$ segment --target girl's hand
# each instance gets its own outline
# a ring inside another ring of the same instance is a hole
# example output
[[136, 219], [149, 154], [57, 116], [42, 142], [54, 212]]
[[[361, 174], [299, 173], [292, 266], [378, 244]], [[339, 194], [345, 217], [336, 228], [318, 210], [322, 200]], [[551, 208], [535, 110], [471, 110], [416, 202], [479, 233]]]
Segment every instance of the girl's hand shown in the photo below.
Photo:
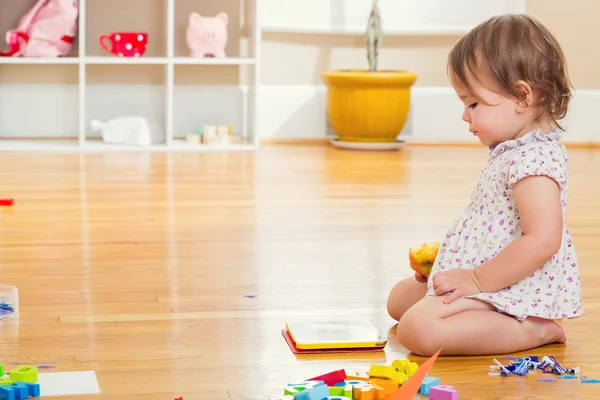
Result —
[[435, 294], [439, 296], [449, 292], [453, 292], [442, 302], [449, 304], [461, 297], [481, 293], [479, 282], [478, 282], [473, 270], [459, 268], [448, 271], [442, 271], [435, 274], [433, 278], [433, 287], [435, 291]]
[[423, 283], [427, 283], [428, 277], [427, 277], [423, 275], [418, 272], [415, 272], [415, 278], [418, 282]]

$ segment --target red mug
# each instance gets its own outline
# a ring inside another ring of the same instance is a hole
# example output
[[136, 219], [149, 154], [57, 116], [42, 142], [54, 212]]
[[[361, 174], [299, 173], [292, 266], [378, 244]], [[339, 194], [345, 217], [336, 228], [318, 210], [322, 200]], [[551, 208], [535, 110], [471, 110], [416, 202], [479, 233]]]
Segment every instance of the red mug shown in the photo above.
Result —
[[[108, 35], [101, 35], [99, 41], [102, 48], [109, 52], [121, 57], [138, 57], [145, 53], [148, 40], [148, 33], [132, 32], [115, 32]], [[106, 38], [112, 43], [110, 49], [105, 43]]]

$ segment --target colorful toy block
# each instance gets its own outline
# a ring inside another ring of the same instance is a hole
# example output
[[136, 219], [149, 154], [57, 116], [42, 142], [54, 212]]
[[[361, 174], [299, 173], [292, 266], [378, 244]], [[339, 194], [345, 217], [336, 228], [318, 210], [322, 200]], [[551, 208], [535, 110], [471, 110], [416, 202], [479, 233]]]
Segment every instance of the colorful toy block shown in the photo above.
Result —
[[346, 378], [346, 379], [351, 380], [359, 380], [368, 381], [370, 378], [368, 374], [365, 374], [357, 371], [355, 374], [349, 375]]
[[404, 373], [410, 378], [419, 368], [418, 364], [413, 362], [412, 362], [404, 366]]
[[0, 377], [4, 376], [4, 365], [2, 364], [0, 364]]
[[346, 374], [344, 369], [342, 369], [308, 379], [311, 381], [324, 381], [325, 385], [332, 386], [339, 382], [346, 380], [347, 378]]
[[434, 386], [430, 388], [430, 392], [429, 397], [430, 400], [458, 400], [458, 393], [453, 386], [449, 385], [437, 385], [439, 386]]
[[9, 372], [10, 379], [14, 382], [28, 382], [33, 383], [37, 382], [38, 378], [38, 368], [34, 366], [23, 365]]
[[25, 383], [28, 389], [28, 392], [29, 396], [34, 397], [39, 397], [40, 395], [40, 385], [37, 383]]
[[428, 377], [425, 377], [419, 389], [419, 393], [423, 395], [429, 395], [430, 393], [430, 389], [431, 387], [440, 385], [440, 379], [436, 377], [432, 377], [426, 376]]
[[12, 385], [14, 383], [10, 378], [10, 377], [3, 376], [1, 377], [0, 378], [0, 385]]
[[386, 396], [391, 394], [395, 392], [398, 388], [401, 383], [391, 380], [387, 379], [375, 378], [374, 378], [369, 380], [369, 384], [377, 386], [383, 388], [384, 392]]
[[353, 400], [379, 400], [384, 398], [385, 394], [384, 389], [375, 385], [367, 384], [366, 385], [356, 386], [353, 387]]
[[28, 398], [29, 397], [28, 388], [24, 383], [15, 383], [9, 388], [12, 388], [15, 394], [15, 399], [18, 400], [23, 400]]
[[0, 398], [3, 400], [15, 400], [15, 393], [11, 386], [2, 385], [1, 387], [0, 385]]
[[328, 387], [329, 391], [329, 396], [343, 396], [344, 394], [344, 387], [340, 386], [330, 386]]
[[[318, 385], [313, 388], [307, 389], [304, 391], [299, 393], [299, 395], [304, 395], [307, 400], [321, 400], [330, 396], [328, 387], [325, 385]], [[293, 396], [297, 398], [301, 396]]]
[[324, 399], [325, 400], [352, 400], [354, 399], [344, 396], [330, 396]]
[[400, 371], [404, 371], [406, 365], [410, 364], [410, 361], [407, 359], [397, 359], [399, 360], [394, 360], [391, 365]]
[[407, 378], [404, 372], [398, 370], [392, 366], [382, 365], [378, 365], [372, 364], [368, 373], [371, 378], [378, 378], [389, 379], [395, 381], [399, 383], [403, 383]]

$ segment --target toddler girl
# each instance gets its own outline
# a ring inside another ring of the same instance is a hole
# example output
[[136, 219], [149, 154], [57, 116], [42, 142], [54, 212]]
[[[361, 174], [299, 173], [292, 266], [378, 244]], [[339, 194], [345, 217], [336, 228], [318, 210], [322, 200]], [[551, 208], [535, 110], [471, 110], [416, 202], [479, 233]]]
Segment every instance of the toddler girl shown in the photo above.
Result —
[[565, 224], [567, 197], [566, 150], [560, 142], [563, 131], [558, 121], [565, 117], [571, 97], [571, 88], [562, 51], [556, 39], [542, 24], [527, 15], [504, 15], [492, 18], [475, 28], [458, 42], [449, 55], [449, 76], [454, 88], [464, 105], [463, 120], [468, 123], [470, 132], [489, 148], [489, 156], [467, 206], [454, 222], [442, 242], [430, 276], [426, 278], [417, 274], [396, 284], [389, 295], [388, 312], [398, 322], [397, 331], [399, 341], [414, 353], [428, 357], [441, 348], [445, 355], [483, 355], [512, 353], [566, 340], [563, 329], [552, 320], [583, 316], [578, 263], [570, 234]]

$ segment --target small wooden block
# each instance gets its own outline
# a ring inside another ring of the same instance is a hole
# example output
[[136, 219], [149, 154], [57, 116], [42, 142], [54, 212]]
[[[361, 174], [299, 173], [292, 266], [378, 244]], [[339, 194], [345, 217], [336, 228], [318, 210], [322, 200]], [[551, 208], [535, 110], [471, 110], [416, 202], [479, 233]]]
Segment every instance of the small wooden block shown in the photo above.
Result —
[[392, 366], [400, 371], [404, 371], [407, 364], [410, 364], [410, 361], [407, 359], [397, 359], [399, 360], [395, 360], [392, 362]]
[[385, 394], [384, 389], [375, 385], [368, 384], [360, 386], [355, 386], [353, 389], [353, 400], [379, 400], [384, 398]]
[[324, 381], [325, 385], [332, 386], [339, 382], [344, 381], [347, 377], [344, 369], [341, 369], [309, 379], [309, 381]]
[[[305, 394], [305, 396], [306, 400], [321, 400], [325, 398], [329, 397], [329, 390], [327, 386], [325, 385], [318, 385], [314, 387], [307, 389], [299, 394]], [[295, 396], [295, 398], [299, 400], [299, 396]]]
[[15, 392], [12, 388], [11, 386], [3, 385], [1, 386], [0, 387], [0, 398], [3, 400], [15, 400]]
[[410, 363], [405, 366], [404, 373], [410, 378], [419, 368], [418, 364], [413, 362], [411, 363]]
[[4, 365], [2, 364], [0, 364], [0, 377], [3, 377], [4, 375]]
[[385, 365], [373, 364], [373, 366], [372, 364], [368, 373], [369, 377], [374, 378], [382, 378], [389, 379], [389, 376], [395, 371], [395, 367]]
[[359, 380], [368, 381], [370, 378], [368, 374], [362, 373], [357, 371], [356, 373], [352, 375], [348, 375], [346, 379], [351, 380]]
[[434, 386], [430, 388], [430, 392], [429, 399], [432, 400], [458, 400], [458, 393], [453, 386], [449, 385], [437, 385], [439, 386]]
[[15, 399], [18, 400], [24, 400], [28, 398], [29, 397], [28, 388], [25, 383], [14, 383], [11, 387], [15, 393]]
[[343, 396], [344, 394], [344, 387], [342, 386], [330, 386], [328, 387], [329, 391], [329, 395], [332, 396]]
[[29, 396], [34, 397], [39, 397], [40, 395], [40, 385], [37, 383], [25, 383], [28, 389]]
[[357, 384], [349, 383], [344, 387], [344, 391], [343, 395], [352, 399], [354, 399], [354, 393], [353, 391], [355, 387], [361, 387], [368, 384], [364, 381], [351, 381], [354, 382], [361, 382]]
[[23, 365], [9, 372], [9, 376], [13, 382], [28, 382], [33, 383], [37, 382], [38, 378], [38, 368], [34, 366]]
[[393, 380], [377, 378], [374, 378], [369, 381], [369, 384], [377, 386], [383, 388], [384, 392], [386, 396], [391, 394], [398, 390], [399, 384], [400, 383]]
[[0, 378], [0, 385], [12, 385], [14, 383], [10, 378], [10, 377], [3, 376], [1, 377]]
[[432, 377], [426, 376], [428, 377], [425, 377], [419, 389], [419, 393], [423, 395], [429, 395], [430, 393], [430, 389], [431, 387], [440, 385], [440, 379], [436, 377]]

